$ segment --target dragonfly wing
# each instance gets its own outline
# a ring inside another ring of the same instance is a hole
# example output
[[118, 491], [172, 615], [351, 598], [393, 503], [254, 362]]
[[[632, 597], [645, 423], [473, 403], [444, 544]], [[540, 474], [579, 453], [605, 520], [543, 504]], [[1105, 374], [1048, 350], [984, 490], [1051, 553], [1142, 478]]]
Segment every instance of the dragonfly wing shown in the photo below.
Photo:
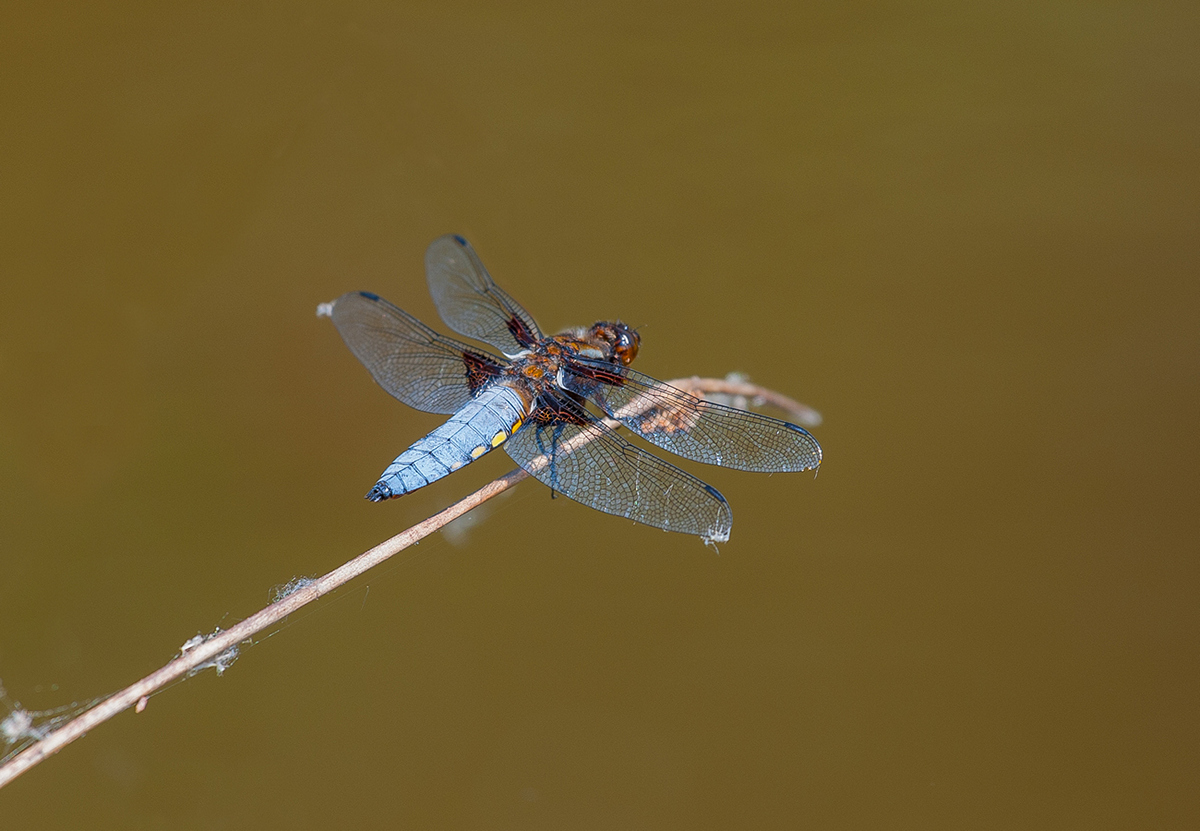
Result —
[[446, 235], [433, 241], [426, 252], [426, 270], [429, 289], [439, 313], [445, 323], [457, 333], [493, 345], [507, 355], [514, 355], [541, 340], [543, 336], [530, 314], [492, 280], [475, 251], [465, 239], [456, 235]]
[[820, 445], [809, 432], [795, 424], [756, 413], [705, 400], [631, 369], [603, 361], [575, 358], [563, 375], [563, 387], [571, 392], [594, 401], [604, 412], [653, 444], [682, 457], [705, 463], [743, 470], [763, 472], [789, 472], [813, 469], [819, 466], [822, 456]]
[[494, 357], [442, 336], [412, 316], [378, 296], [367, 292], [350, 292], [334, 301], [331, 317], [347, 346], [386, 391], [407, 405], [424, 412], [453, 414], [474, 397], [475, 393], [502, 370], [500, 362]]
[[710, 543], [728, 540], [731, 524], [731, 511], [724, 497], [712, 486], [626, 441], [578, 405], [564, 398], [543, 396], [541, 403], [526, 422], [503, 446], [520, 466], [555, 491], [592, 508], [666, 530], [699, 535]]

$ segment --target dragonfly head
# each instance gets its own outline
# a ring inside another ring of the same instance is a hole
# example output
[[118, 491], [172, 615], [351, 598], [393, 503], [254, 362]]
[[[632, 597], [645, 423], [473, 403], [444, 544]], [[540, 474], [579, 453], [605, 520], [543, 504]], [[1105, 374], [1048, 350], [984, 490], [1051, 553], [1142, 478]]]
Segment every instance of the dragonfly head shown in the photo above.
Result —
[[627, 366], [633, 361], [637, 354], [640, 342], [640, 338], [637, 332], [622, 322], [598, 322], [591, 327], [585, 338], [601, 348], [610, 358], [614, 363], [618, 363], [623, 366]]

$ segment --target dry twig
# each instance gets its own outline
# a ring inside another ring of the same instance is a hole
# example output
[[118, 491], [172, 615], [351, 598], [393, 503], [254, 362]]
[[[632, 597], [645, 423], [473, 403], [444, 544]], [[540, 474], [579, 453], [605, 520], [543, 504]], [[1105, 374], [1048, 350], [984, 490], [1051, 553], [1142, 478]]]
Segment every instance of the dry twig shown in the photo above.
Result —
[[[212, 666], [220, 673], [236, 658], [240, 645], [309, 603], [334, 590], [528, 477], [524, 470], [517, 469], [491, 482], [448, 508], [367, 551], [320, 578], [304, 581], [266, 607], [227, 630], [190, 640], [182, 647], [180, 655], [158, 670], [102, 701], [56, 729], [42, 733], [25, 733], [38, 736], [36, 741], [0, 765], [0, 788], [90, 730], [130, 707], [141, 713], [149, 696], [173, 681]], [[693, 377], [668, 382], [695, 395], [738, 396], [753, 402], [767, 403], [785, 410], [798, 420], [808, 424], [819, 423], [820, 417], [812, 410], [779, 394], [740, 380], [701, 379]], [[606, 423], [615, 430], [620, 424], [605, 418]]]

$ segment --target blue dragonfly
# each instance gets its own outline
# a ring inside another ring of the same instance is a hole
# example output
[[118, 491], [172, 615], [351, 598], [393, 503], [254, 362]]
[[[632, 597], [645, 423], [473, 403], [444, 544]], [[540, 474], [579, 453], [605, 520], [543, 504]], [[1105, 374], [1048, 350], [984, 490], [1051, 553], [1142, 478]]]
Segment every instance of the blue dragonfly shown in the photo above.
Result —
[[422, 411], [450, 415], [449, 420], [410, 446], [387, 467], [366, 498], [376, 502], [402, 496], [441, 478], [501, 446], [524, 469], [555, 491], [597, 510], [666, 530], [698, 535], [708, 542], [726, 542], [732, 525], [731, 509], [720, 492], [696, 477], [625, 440], [588, 409], [587, 402], [651, 444], [687, 459], [734, 469], [763, 472], [787, 472], [817, 469], [823, 456], [819, 443], [806, 429], [792, 423], [703, 399], [629, 368], [640, 347], [639, 333], [620, 321], [604, 321], [551, 336], [544, 335], [530, 314], [492, 280], [472, 246], [459, 235], [436, 238], [425, 255], [428, 286], [442, 320], [456, 333], [493, 346], [501, 355], [445, 337], [374, 293], [353, 291], [335, 300], [329, 314], [348, 347], [386, 391], [405, 404]]

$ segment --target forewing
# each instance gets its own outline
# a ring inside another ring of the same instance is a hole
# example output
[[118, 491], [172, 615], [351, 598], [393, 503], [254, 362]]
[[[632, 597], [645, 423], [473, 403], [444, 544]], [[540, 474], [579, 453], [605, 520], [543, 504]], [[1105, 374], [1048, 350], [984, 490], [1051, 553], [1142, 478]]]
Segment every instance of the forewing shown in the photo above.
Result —
[[412, 316], [378, 296], [367, 292], [350, 292], [334, 301], [331, 317], [343, 339], [354, 355], [364, 364], [378, 384], [403, 403], [426, 412], [448, 414], [456, 412], [473, 397], [474, 392], [502, 369], [496, 358], [440, 335]]
[[527, 311], [494, 283], [474, 250], [463, 237], [455, 235], [446, 235], [433, 241], [426, 252], [426, 269], [429, 288], [441, 318], [452, 329], [459, 334], [491, 344], [507, 355], [513, 355], [541, 340], [542, 334]]
[[631, 369], [602, 361], [574, 358], [563, 376], [564, 387], [571, 392], [594, 401], [605, 413], [657, 446], [688, 459], [735, 469], [763, 472], [789, 472], [813, 469], [819, 466], [822, 456], [820, 445], [808, 431], [789, 422], [705, 400]]
[[703, 481], [629, 443], [578, 406], [564, 398], [547, 399], [544, 395], [540, 406], [522, 428], [503, 445], [520, 466], [555, 491], [592, 508], [666, 530], [698, 535], [710, 542], [727, 541], [731, 525], [731, 511], [723, 495]]

